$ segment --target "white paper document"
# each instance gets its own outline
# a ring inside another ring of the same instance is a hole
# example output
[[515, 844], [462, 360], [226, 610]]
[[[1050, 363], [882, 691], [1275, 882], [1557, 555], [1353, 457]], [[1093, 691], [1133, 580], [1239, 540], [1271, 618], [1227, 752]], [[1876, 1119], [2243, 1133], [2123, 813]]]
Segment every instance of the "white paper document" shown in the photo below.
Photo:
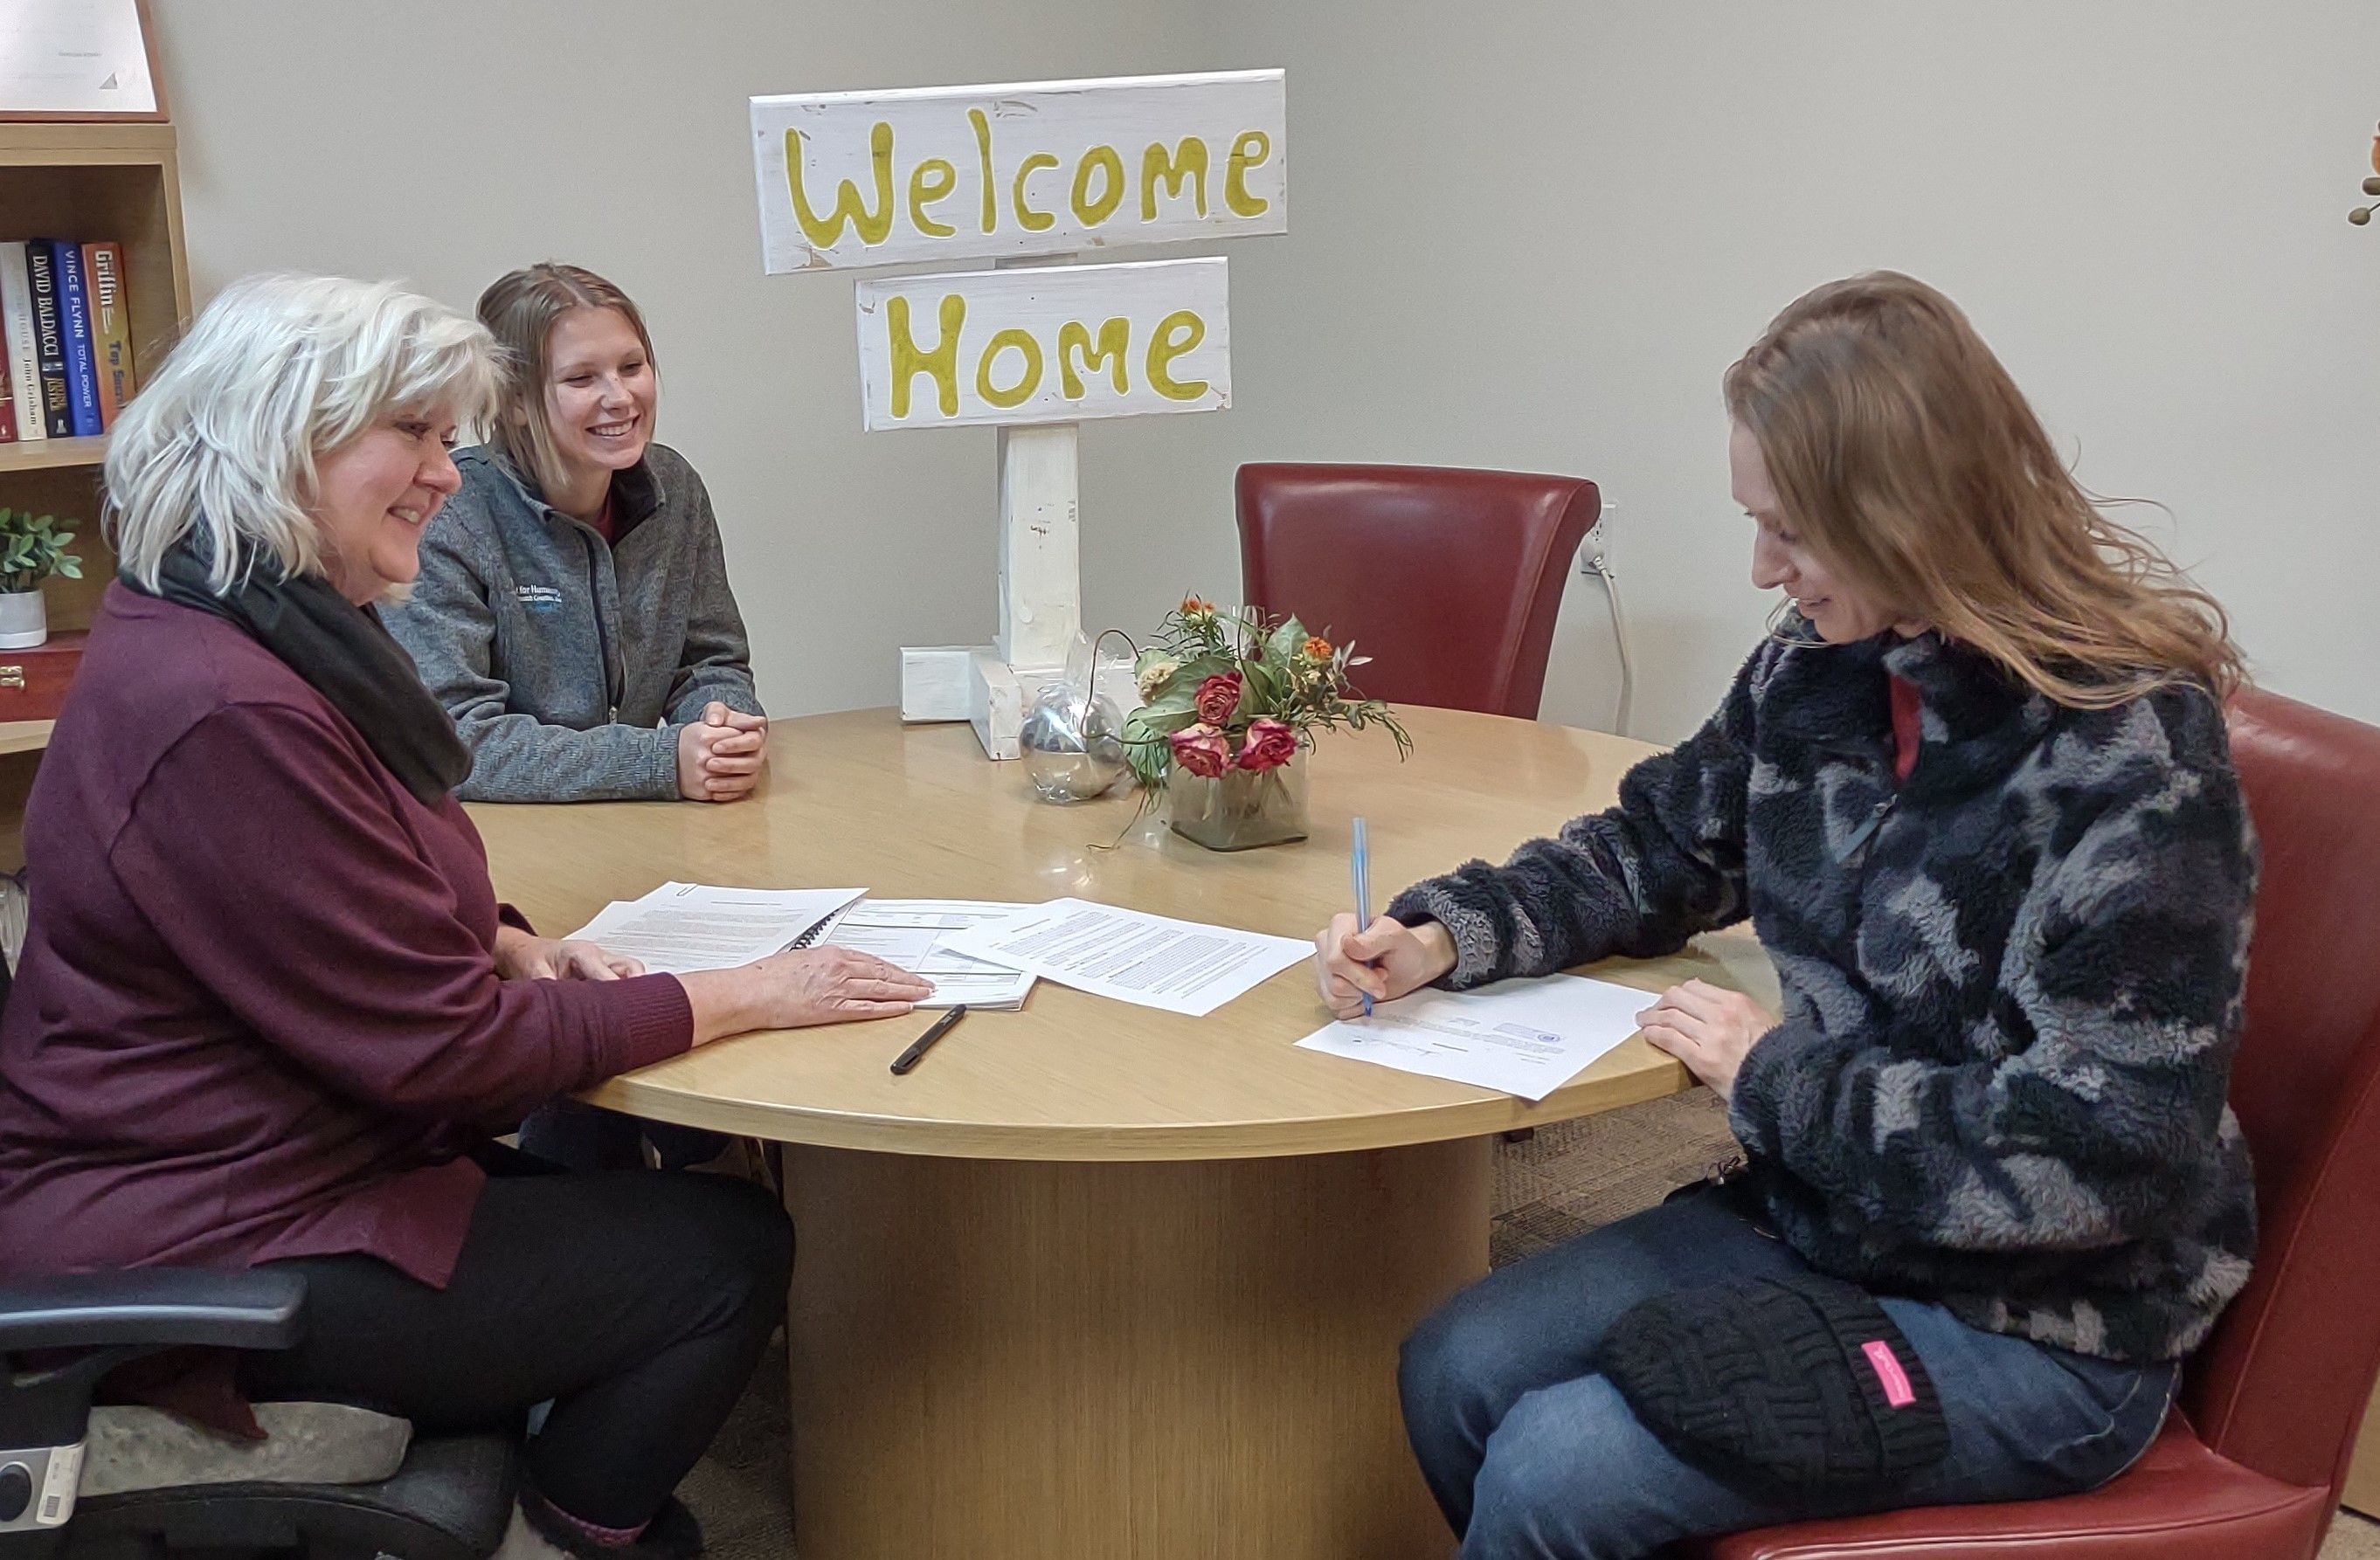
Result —
[[679, 973], [737, 966], [792, 947], [824, 921], [865, 894], [862, 889], [734, 889], [671, 882], [632, 901], [614, 901], [571, 937], [597, 942], [610, 951], [640, 960], [650, 973]]
[[837, 916], [820, 942], [869, 953], [932, 981], [935, 993], [917, 1005], [924, 1007], [965, 1006], [994, 1010], [1020, 1008], [1037, 979], [1035, 974], [959, 953], [949, 946], [950, 934], [1010, 919], [1038, 908], [1035, 905], [1001, 901], [876, 899], [868, 897]]
[[1463, 994], [1426, 989], [1378, 1007], [1373, 1016], [1332, 1023], [1296, 1044], [1301, 1047], [1500, 1091], [1537, 1102], [1639, 1030], [1635, 1016], [1657, 998], [1646, 992], [1585, 977], [1558, 975], [1506, 982]]
[[1279, 972], [1312, 955], [1310, 942], [1174, 919], [1074, 899], [1059, 899], [1009, 920], [952, 934], [946, 945], [958, 951], [1019, 969], [1099, 996], [1192, 1016], [1204, 1016]]

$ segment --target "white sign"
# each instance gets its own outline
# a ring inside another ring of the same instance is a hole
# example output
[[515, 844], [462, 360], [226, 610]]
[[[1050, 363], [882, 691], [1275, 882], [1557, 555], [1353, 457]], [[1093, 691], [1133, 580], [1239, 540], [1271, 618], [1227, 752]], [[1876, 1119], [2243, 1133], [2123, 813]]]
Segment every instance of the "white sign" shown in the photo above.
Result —
[[810, 269], [1066, 253], [1110, 247], [1286, 232], [1287, 191], [1284, 73], [1268, 70], [1063, 82], [755, 97], [749, 100], [765, 267], [771, 274]]
[[0, 0], [0, 114], [115, 116], [161, 116], [137, 0]]
[[1212, 259], [869, 279], [856, 286], [866, 429], [1050, 423], [1158, 413], [1220, 410], [1231, 405], [1227, 260]]

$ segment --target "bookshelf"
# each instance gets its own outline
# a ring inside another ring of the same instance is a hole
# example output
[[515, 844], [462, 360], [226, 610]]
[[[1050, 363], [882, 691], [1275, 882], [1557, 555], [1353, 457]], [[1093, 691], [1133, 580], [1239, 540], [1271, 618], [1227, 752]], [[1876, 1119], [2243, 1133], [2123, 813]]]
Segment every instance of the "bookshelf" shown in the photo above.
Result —
[[[0, 240], [34, 237], [113, 238], [123, 247], [129, 321], [137, 375], [144, 380], [188, 324], [193, 307], [184, 240], [176, 128], [163, 122], [0, 122]], [[79, 581], [54, 578], [44, 586], [52, 631], [88, 628], [106, 582], [114, 576], [115, 559], [100, 532], [100, 478], [107, 443], [104, 436], [0, 444], [0, 505], [73, 517], [84, 577]], [[19, 826], [22, 809], [50, 725], [49, 721], [0, 721], [0, 869], [20, 865]]]

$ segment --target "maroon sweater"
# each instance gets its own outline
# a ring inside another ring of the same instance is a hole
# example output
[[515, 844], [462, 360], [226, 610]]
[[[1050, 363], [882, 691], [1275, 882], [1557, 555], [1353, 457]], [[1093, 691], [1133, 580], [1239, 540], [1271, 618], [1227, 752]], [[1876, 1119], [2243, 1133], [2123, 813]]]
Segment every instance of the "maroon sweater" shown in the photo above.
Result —
[[465, 1152], [541, 1101], [688, 1048], [693, 1017], [682, 986], [666, 974], [613, 983], [499, 980], [492, 958], [500, 916], [478, 833], [454, 800], [424, 807], [378, 762], [354, 726], [277, 658], [228, 622], [110, 586], [25, 812], [31, 922], [0, 1036], [0, 1276], [159, 1264], [234, 1267], [299, 1255], [365, 1252], [433, 1286], [447, 1282], [484, 1179]]

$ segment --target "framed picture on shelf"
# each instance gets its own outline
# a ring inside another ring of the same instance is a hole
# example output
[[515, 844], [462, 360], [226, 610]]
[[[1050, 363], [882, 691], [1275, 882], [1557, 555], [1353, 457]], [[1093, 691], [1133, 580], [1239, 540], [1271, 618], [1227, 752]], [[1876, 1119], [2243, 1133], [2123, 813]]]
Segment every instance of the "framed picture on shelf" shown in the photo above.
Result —
[[0, 121], [163, 121], [167, 117], [145, 0], [0, 0]]

